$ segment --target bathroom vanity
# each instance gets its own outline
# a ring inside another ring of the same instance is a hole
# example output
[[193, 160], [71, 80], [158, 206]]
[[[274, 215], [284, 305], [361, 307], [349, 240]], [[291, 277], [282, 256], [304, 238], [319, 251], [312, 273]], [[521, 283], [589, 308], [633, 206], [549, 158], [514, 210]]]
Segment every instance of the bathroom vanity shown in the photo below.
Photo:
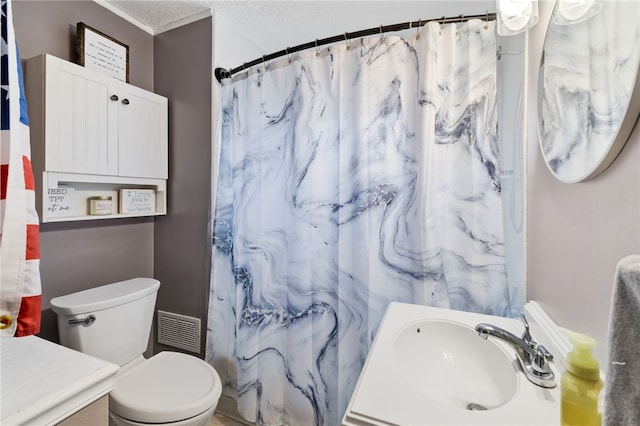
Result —
[[[559, 385], [555, 382], [544, 387], [534, 384], [526, 377], [517, 359], [516, 352], [505, 341], [492, 337], [484, 340], [473, 327], [490, 325], [518, 336], [523, 332], [523, 324], [515, 319], [395, 302], [389, 305], [367, 359], [343, 419], [343, 426], [404, 424], [409, 425], [547, 425], [558, 424], [560, 413], [560, 400]], [[542, 334], [536, 326], [532, 331], [533, 339], [541, 343]], [[553, 375], [558, 379], [560, 374], [555, 365], [550, 365]], [[549, 346], [553, 353], [563, 356], [554, 346]]]
[[92, 421], [100, 423], [100, 418], [104, 419], [103, 425], [108, 423], [108, 409], [105, 397], [114, 386], [114, 377], [118, 370], [116, 365], [70, 349], [35, 336], [16, 338], [5, 338], [0, 340], [0, 373], [2, 409], [0, 413], [0, 425], [51, 425], [60, 423], [73, 424], [73, 415], [81, 416], [83, 411], [90, 410]]

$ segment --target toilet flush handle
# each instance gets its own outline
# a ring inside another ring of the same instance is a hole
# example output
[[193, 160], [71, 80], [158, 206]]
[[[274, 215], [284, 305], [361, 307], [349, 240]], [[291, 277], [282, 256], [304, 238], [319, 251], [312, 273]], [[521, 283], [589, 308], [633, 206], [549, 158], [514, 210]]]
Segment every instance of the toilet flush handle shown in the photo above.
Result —
[[95, 323], [96, 318], [94, 315], [90, 315], [86, 317], [81, 319], [71, 319], [67, 322], [70, 324], [82, 324], [86, 326], [92, 325], [94, 321]]

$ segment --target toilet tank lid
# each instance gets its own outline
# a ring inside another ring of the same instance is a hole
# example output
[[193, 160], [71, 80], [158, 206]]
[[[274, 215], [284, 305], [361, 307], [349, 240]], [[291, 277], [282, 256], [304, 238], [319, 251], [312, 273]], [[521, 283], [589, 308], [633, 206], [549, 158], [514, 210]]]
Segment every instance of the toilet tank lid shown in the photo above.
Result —
[[52, 309], [55, 313], [65, 315], [74, 315], [97, 311], [130, 302], [141, 298], [151, 294], [157, 291], [160, 285], [158, 280], [150, 278], [134, 278], [131, 279], [97, 287], [58, 297], [51, 299], [51, 303]]

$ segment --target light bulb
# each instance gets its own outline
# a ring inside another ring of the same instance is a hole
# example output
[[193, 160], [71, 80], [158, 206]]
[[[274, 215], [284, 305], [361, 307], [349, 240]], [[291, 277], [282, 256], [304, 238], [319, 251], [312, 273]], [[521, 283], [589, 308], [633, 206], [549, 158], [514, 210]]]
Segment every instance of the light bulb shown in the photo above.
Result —
[[601, 4], [600, 0], [559, 0], [557, 7], [558, 9], [558, 15], [553, 19], [557, 24], [564, 25], [574, 24], [585, 21], [600, 12]]
[[525, 31], [537, 23], [538, 19], [538, 7], [537, 0], [497, 0], [497, 6], [498, 14], [497, 18], [498, 24], [497, 26], [498, 34], [503, 35], [514, 35]]

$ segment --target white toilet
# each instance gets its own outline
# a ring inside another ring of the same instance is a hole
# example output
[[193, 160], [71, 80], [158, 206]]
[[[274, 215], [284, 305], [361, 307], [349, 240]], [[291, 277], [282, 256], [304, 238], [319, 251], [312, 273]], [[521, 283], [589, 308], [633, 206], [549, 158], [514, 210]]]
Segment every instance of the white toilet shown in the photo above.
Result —
[[109, 396], [110, 424], [119, 426], [159, 424], [169, 423], [173, 426], [205, 426], [213, 415], [222, 391], [222, 385], [218, 374], [208, 363], [194, 356], [175, 352], [161, 352], [146, 360], [143, 355], [147, 347], [155, 307], [156, 297], [160, 281], [148, 278], [135, 278], [51, 299], [52, 309], [57, 315], [61, 343], [65, 346], [119, 365], [120, 369], [116, 376], [115, 385]]

